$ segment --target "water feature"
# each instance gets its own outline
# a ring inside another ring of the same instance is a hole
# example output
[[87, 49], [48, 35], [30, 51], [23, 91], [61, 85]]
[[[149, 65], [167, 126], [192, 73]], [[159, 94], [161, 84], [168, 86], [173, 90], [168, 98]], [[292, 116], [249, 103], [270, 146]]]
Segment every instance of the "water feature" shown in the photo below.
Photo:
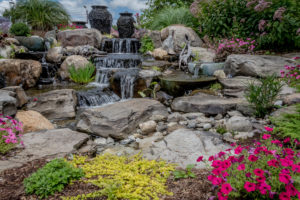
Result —
[[46, 52], [44, 52], [44, 54], [41, 60], [42, 69], [42, 73], [39, 80], [39, 84], [50, 84], [55, 83], [55, 77], [58, 70], [58, 66], [54, 64], [47, 63], [46, 58]]
[[139, 51], [140, 45], [141, 45], [138, 39], [130, 38], [115, 38], [111, 39], [104, 39], [101, 49], [102, 51], [106, 51], [108, 53], [138, 53]]
[[80, 107], [93, 107], [105, 104], [116, 102], [120, 100], [120, 97], [118, 96], [114, 93], [112, 91], [99, 89], [100, 88], [96, 88], [85, 92], [81, 91], [77, 92], [78, 103]]

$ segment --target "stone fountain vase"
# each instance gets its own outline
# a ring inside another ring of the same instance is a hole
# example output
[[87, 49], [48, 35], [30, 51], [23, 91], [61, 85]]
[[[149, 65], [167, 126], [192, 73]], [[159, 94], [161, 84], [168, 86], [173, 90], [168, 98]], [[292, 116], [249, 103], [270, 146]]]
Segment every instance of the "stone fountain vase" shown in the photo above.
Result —
[[135, 21], [132, 15], [134, 14], [130, 13], [124, 12], [126, 13], [120, 13], [120, 17], [117, 22], [118, 30], [120, 39], [121, 38], [131, 38], [134, 33], [134, 23]]
[[110, 12], [108, 11], [106, 6], [96, 5], [91, 7], [93, 8], [92, 9], [88, 16], [89, 21], [91, 25], [91, 28], [94, 28], [98, 30], [102, 33], [110, 34], [112, 25], [112, 16]]

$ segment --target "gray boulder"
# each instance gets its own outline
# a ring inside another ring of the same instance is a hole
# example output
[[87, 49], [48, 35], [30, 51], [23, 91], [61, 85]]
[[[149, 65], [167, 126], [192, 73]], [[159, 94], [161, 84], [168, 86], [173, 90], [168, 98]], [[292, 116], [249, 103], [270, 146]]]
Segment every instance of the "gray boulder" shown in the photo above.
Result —
[[74, 118], [76, 114], [77, 97], [75, 91], [71, 89], [64, 89], [60, 90], [55, 90], [45, 93], [36, 96], [37, 101], [32, 101], [26, 106], [31, 110], [32, 110], [36, 111], [40, 113], [48, 119], [55, 119]]
[[0, 114], [3, 114], [5, 116], [12, 116], [16, 114], [17, 112], [17, 99], [15, 97], [16, 94], [14, 92], [5, 90], [0, 90]]
[[144, 156], [149, 159], [164, 159], [172, 163], [178, 163], [180, 166], [185, 168], [189, 164], [197, 164], [197, 168], [205, 168], [205, 163], [196, 163], [198, 156], [203, 156], [207, 159], [208, 157], [216, 154], [220, 151], [223, 151], [229, 148], [230, 146], [223, 143], [219, 134], [209, 132], [195, 131], [187, 129], [178, 129], [167, 136], [163, 139], [156, 142], [152, 142], [152, 145], [142, 149]]
[[88, 109], [81, 113], [78, 118], [77, 129], [80, 131], [96, 135], [107, 138], [108, 136], [118, 139], [124, 139], [127, 135], [132, 133], [138, 126], [140, 124], [149, 120], [150, 117], [154, 115], [168, 116], [167, 108], [157, 101], [153, 100], [145, 99], [132, 99], [124, 102], [118, 102], [114, 104], [101, 107], [97, 108]]
[[236, 76], [242, 76], [261, 77], [265, 77], [268, 75], [277, 74], [279, 78], [280, 76], [280, 70], [282, 70], [283, 69], [285, 65], [290, 65], [295, 63], [295, 61], [291, 59], [283, 57], [278, 56], [258, 55], [248, 55], [244, 54], [246, 55], [232, 55], [228, 56], [226, 61], [225, 64], [225, 68], [224, 70], [227, 75]]
[[45, 49], [44, 43], [44, 39], [38, 36], [25, 37], [21, 36], [16, 36], [15, 38], [19, 41], [20, 45], [25, 47], [31, 51], [44, 51]]
[[229, 131], [247, 132], [253, 131], [252, 130], [252, 125], [249, 119], [245, 117], [239, 116], [232, 116], [226, 123], [226, 129]]
[[203, 113], [207, 115], [215, 115], [220, 114], [224, 115], [227, 111], [235, 109], [237, 105], [243, 102], [243, 100], [239, 98], [224, 98], [216, 96], [214, 96], [202, 93], [200, 93], [194, 96], [189, 96], [176, 98], [173, 102], [171, 106], [173, 110], [183, 112], [199, 112]]

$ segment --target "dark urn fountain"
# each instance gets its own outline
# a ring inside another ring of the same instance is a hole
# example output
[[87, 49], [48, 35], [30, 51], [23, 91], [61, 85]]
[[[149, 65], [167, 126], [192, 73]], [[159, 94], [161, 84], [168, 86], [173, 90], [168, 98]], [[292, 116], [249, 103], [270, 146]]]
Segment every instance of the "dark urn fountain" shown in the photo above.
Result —
[[134, 14], [126, 12], [124, 13], [120, 13], [120, 17], [117, 22], [118, 29], [119, 33], [119, 37], [122, 38], [131, 38], [134, 33], [134, 24], [135, 20], [134, 19], [132, 16]]
[[103, 33], [110, 34], [112, 25], [112, 16], [110, 12], [108, 11], [106, 6], [92, 6], [92, 9], [88, 16], [89, 22], [90, 20], [91, 27], [97, 29]]

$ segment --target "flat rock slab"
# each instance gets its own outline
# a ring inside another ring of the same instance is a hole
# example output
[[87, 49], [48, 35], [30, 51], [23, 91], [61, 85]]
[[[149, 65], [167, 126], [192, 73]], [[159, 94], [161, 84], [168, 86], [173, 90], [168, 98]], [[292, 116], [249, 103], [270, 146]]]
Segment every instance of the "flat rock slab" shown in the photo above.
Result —
[[209, 115], [225, 114], [226, 112], [231, 110], [235, 110], [238, 104], [243, 104], [244, 100], [240, 98], [224, 98], [216, 96], [206, 94], [202, 93], [198, 93], [197, 95], [193, 96], [189, 96], [176, 98], [173, 102], [171, 106], [174, 111], [186, 112], [200, 112]]
[[206, 166], [202, 163], [197, 163], [196, 161], [199, 156], [203, 156], [207, 159], [209, 156], [214, 155], [231, 147], [221, 141], [221, 135], [209, 132], [196, 131], [187, 129], [179, 129], [167, 135], [164, 139], [157, 142], [153, 142], [151, 146], [143, 150], [144, 156], [149, 159], [164, 159], [172, 163], [176, 163], [180, 166], [185, 168], [189, 164], [197, 164], [197, 168], [203, 168]]
[[225, 89], [234, 89], [245, 90], [248, 84], [254, 82], [255, 84], [259, 84], [259, 81], [256, 79], [252, 77], [238, 76], [231, 78], [219, 79], [219, 81]]
[[243, 54], [239, 55], [229, 55], [225, 63], [225, 67], [224, 70], [227, 75], [236, 76], [242, 76], [261, 77], [265, 77], [269, 75], [276, 74], [277, 74], [279, 78], [281, 76], [280, 71], [280, 70], [284, 69], [284, 66], [287, 65], [295, 64], [295, 61], [291, 59], [279, 56], [259, 55], [251, 55]]
[[5, 161], [0, 161], [0, 171], [14, 167], [22, 166], [21, 165], [33, 160], [43, 158], [51, 158], [62, 157], [79, 149], [89, 138], [87, 134], [76, 132], [69, 129], [56, 129], [54, 130], [42, 131], [38, 132], [34, 132], [25, 134], [22, 138], [23, 142], [24, 142], [25, 148], [14, 156]]
[[148, 99], [132, 99], [130, 100], [116, 103], [97, 108], [88, 109], [82, 112], [78, 118], [77, 130], [91, 134], [96, 135], [107, 138], [107, 137], [111, 137], [119, 139], [123, 139], [129, 134], [137, 128], [139, 124], [149, 120], [152, 115], [158, 115], [167, 116], [168, 114], [167, 108], [164, 105], [157, 101]]

